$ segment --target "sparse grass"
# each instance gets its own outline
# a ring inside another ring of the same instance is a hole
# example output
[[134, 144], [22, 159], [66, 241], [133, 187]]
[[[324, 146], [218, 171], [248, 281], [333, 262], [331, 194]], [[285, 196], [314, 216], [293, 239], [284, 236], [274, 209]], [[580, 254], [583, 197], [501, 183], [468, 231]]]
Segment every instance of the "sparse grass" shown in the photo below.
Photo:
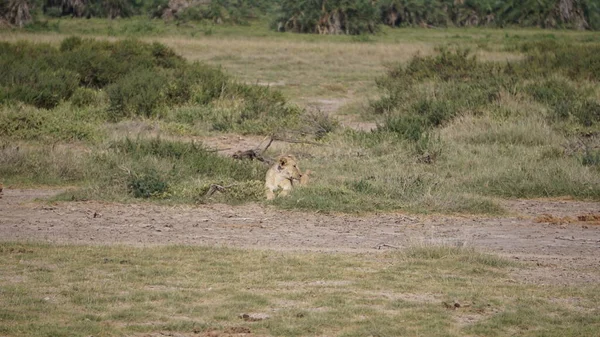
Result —
[[[167, 331], [190, 334], [213, 330], [222, 331], [232, 327], [246, 327], [258, 335], [287, 336], [323, 335], [350, 336], [378, 335], [383, 336], [462, 336], [467, 334], [502, 335], [510, 331], [525, 336], [546, 335], [560, 331], [562, 336], [590, 335], [600, 324], [596, 311], [598, 300], [598, 284], [572, 286], [530, 285], [515, 281], [513, 271], [529, 267], [467, 248], [420, 245], [396, 252], [371, 254], [311, 253], [288, 253], [222, 248], [170, 246], [157, 248], [72, 246], [14, 243], [0, 243], [0, 285], [3, 295], [0, 299], [1, 333], [8, 336], [90, 336], [112, 336]], [[266, 313], [270, 319], [257, 322], [245, 322], [237, 316], [244, 313]], [[451, 311], [443, 303], [453, 305], [456, 300], [462, 307]]]

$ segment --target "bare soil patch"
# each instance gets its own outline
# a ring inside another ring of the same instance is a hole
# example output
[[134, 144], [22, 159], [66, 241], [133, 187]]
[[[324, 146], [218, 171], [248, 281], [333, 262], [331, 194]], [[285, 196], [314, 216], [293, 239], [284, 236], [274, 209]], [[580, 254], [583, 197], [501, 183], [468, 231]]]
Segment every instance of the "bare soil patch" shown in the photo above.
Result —
[[[219, 204], [167, 206], [149, 203], [121, 204], [92, 201], [49, 204], [40, 201], [57, 193], [57, 190], [29, 189], [10, 189], [5, 186], [0, 204], [0, 241], [39, 241], [60, 244], [127, 245], [144, 246], [177, 244], [227, 246], [256, 249], [337, 252], [374, 252], [405, 247], [416, 244], [433, 244], [466, 245], [493, 252], [532, 264], [537, 268], [516, 271], [516, 278], [526, 282], [560, 284], [599, 282], [597, 270], [600, 265], [600, 226], [596, 225], [600, 209], [600, 203], [564, 200], [514, 200], [504, 202], [511, 215], [502, 217], [452, 216], [444, 215], [410, 215], [399, 213], [373, 214], [362, 216], [310, 213], [279, 210], [273, 207], [256, 204], [233, 206]], [[556, 218], [574, 220], [555, 222]]]

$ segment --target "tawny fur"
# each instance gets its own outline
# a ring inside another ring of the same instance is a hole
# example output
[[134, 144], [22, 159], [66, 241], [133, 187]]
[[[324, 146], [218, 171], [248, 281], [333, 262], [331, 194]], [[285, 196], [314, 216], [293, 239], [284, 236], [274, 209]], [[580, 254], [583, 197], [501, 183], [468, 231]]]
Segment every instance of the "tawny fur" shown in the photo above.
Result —
[[295, 157], [291, 155], [283, 155], [278, 158], [276, 163], [268, 170], [266, 175], [265, 190], [267, 199], [271, 200], [278, 196], [287, 196], [291, 191], [294, 185], [294, 180], [299, 181], [302, 185], [302, 176]]

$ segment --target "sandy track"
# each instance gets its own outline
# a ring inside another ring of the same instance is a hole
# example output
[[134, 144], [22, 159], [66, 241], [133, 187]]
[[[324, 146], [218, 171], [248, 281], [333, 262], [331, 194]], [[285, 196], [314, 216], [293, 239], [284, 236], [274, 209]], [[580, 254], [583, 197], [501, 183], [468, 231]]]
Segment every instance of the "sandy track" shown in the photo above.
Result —
[[399, 214], [375, 214], [364, 216], [338, 215], [283, 211], [271, 207], [254, 204], [233, 207], [226, 205], [172, 206], [143, 203], [129, 205], [97, 202], [76, 202], [51, 205], [39, 201], [57, 192], [49, 190], [6, 190], [0, 202], [0, 241], [40, 241], [54, 243], [93, 244], [121, 244], [141, 246], [174, 244], [195, 245], [223, 245], [236, 247], [281, 250], [348, 251], [362, 252], [394, 249], [420, 243], [430, 243], [473, 246], [522, 260], [535, 262], [538, 266], [553, 269], [553, 274], [543, 270], [526, 276], [537, 282], [598, 282], [598, 271], [600, 267], [600, 219], [581, 218], [582, 215], [600, 215], [600, 203], [590, 202], [536, 200], [507, 201], [506, 206], [513, 215], [504, 217], [442, 216], [426, 216]]

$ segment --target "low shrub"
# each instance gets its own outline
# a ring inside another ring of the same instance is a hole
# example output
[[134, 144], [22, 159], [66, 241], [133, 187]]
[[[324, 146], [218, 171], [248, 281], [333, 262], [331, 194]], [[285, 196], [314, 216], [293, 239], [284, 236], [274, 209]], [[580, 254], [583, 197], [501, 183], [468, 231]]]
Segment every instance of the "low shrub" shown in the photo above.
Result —
[[[237, 83], [220, 69], [197, 62], [187, 63], [171, 49], [159, 43], [147, 43], [130, 39], [113, 42], [71, 37], [64, 39], [59, 48], [44, 44], [23, 43], [0, 43], [0, 102], [20, 102], [51, 110], [63, 101], [71, 100], [73, 106], [80, 108], [98, 105], [100, 97], [108, 97], [107, 116], [112, 121], [133, 117], [158, 118], [165, 116], [164, 112], [169, 108], [186, 105], [199, 105], [207, 108], [196, 110], [203, 113], [198, 116], [188, 116], [187, 122], [201, 121], [210, 124], [217, 130], [264, 134], [273, 133], [275, 129], [299, 125], [300, 109], [288, 105], [280, 92], [264, 87]], [[219, 109], [220, 105], [227, 100], [236, 101], [235, 110]]]
[[82, 108], [95, 105], [99, 102], [98, 94], [95, 90], [83, 87], [78, 87], [73, 93], [71, 97], [71, 102], [75, 107]]
[[[589, 76], [587, 72], [596, 73], [597, 61], [588, 57], [591, 49], [599, 52], [597, 43], [590, 46], [563, 44], [554, 41], [530, 44], [524, 43], [519, 49], [528, 56], [523, 60], [507, 63], [480, 62], [466, 50], [439, 49], [436, 55], [423, 57], [416, 55], [405, 65], [397, 65], [389, 68], [386, 76], [377, 79], [377, 84], [382, 94], [381, 98], [372, 102], [370, 111], [377, 115], [385, 115], [380, 130], [395, 132], [404, 138], [417, 141], [422, 133], [432, 128], [443, 126], [457, 116], [465, 114], [477, 115], [486, 110], [490, 111], [503, 94], [525, 93], [536, 101], [547, 106], [549, 119], [554, 123], [564, 123], [572, 121], [582, 126], [590, 127], [600, 122], [600, 105], [593, 91], [571, 81], [575, 79], [597, 80], [596, 75]], [[584, 64], [574, 58], [579, 54], [586, 60]]]
[[586, 150], [581, 158], [581, 163], [586, 166], [594, 166], [600, 168], [600, 150], [596, 149], [597, 150]]
[[158, 71], [158, 73], [148, 69], [133, 73], [130, 76], [124, 77], [115, 83], [110, 85], [106, 89], [110, 103], [109, 108], [110, 116], [116, 120], [126, 117], [130, 118], [135, 116], [152, 117], [159, 115], [159, 111], [168, 104], [166, 94], [167, 81], [168, 77]]
[[154, 170], [148, 170], [147, 172], [141, 173], [131, 173], [127, 184], [128, 190], [135, 198], [150, 198], [152, 197], [157, 198], [166, 197], [168, 190], [168, 183]]
[[93, 123], [84, 121], [78, 118], [73, 111], [66, 111], [66, 108], [58, 110], [51, 110], [39, 109], [30, 106], [17, 105], [13, 106], [0, 106], [0, 135], [15, 140], [62, 140], [66, 141], [81, 140], [90, 140], [96, 138], [99, 132]]

